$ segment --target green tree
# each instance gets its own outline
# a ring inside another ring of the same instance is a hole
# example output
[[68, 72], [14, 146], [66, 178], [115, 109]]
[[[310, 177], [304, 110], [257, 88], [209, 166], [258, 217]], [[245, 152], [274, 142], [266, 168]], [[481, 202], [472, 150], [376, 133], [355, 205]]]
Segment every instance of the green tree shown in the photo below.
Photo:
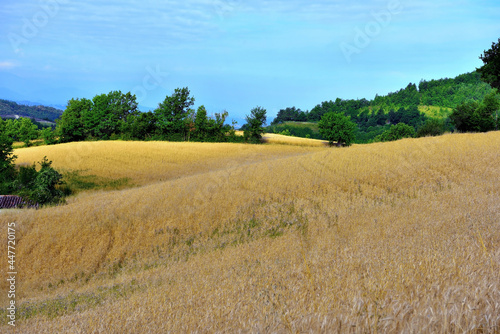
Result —
[[485, 96], [484, 100], [480, 103], [474, 101], [470, 101], [457, 106], [453, 111], [450, 118], [458, 131], [465, 132], [484, 132], [493, 130], [498, 127], [498, 111], [500, 104], [498, 94], [492, 91]]
[[186, 87], [184, 88], [177, 88], [172, 96], [166, 96], [165, 100], [159, 104], [158, 108], [154, 110], [158, 123], [158, 127], [161, 133], [165, 138], [173, 140], [185, 140], [188, 129], [186, 119], [192, 114], [192, 110], [190, 107], [194, 104], [195, 98], [190, 96], [190, 90]]
[[45, 127], [47, 128], [42, 129], [40, 135], [46, 145], [52, 145], [57, 143], [55, 132], [49, 127]]
[[89, 136], [100, 139], [109, 139], [113, 134], [118, 135], [129, 114], [134, 113], [137, 109], [136, 96], [131, 94], [130, 92], [124, 94], [120, 91], [112, 91], [107, 94], [96, 95], [92, 100], [93, 104], [91, 109], [86, 111], [83, 115], [83, 119], [86, 131]]
[[87, 133], [87, 129], [91, 126], [86, 126], [84, 121], [85, 117], [89, 117], [92, 107], [92, 101], [86, 98], [78, 99], [79, 98], [69, 100], [66, 108], [61, 117], [56, 121], [57, 125], [56, 129], [56, 133], [59, 137], [59, 141], [63, 143], [68, 142], [85, 140]]
[[208, 120], [206, 108], [202, 104], [197, 110], [194, 123], [195, 125], [195, 136], [197, 140], [203, 141], [205, 140], [207, 136], [208, 126]]
[[339, 113], [332, 112], [328, 112], [322, 116], [318, 124], [319, 130], [324, 139], [328, 140], [331, 147], [335, 141], [338, 146], [350, 146], [355, 139], [356, 124], [351, 121], [349, 117]]
[[221, 113], [215, 113], [215, 118], [211, 118], [208, 120], [207, 129], [209, 140], [212, 141], [221, 142], [226, 141], [226, 134], [230, 132], [232, 128], [230, 125], [225, 124], [225, 121], [228, 115], [228, 111], [225, 111]]
[[500, 95], [495, 92], [496, 91], [492, 91], [488, 94], [487, 94], [479, 107], [476, 112], [475, 118], [476, 119], [476, 128], [480, 131], [484, 132], [493, 130], [498, 129], [499, 123]]
[[40, 171], [38, 171], [34, 184], [35, 186], [33, 190], [32, 196], [30, 198], [32, 201], [42, 205], [47, 204], [56, 204], [62, 202], [64, 194], [58, 187], [63, 184], [62, 175], [53, 168], [51, 166], [52, 162], [48, 161], [45, 156], [44, 159], [39, 163], [41, 167]]
[[58, 187], [63, 184], [63, 183], [61, 174], [51, 167], [52, 162], [45, 157], [38, 163], [40, 166], [40, 170], [36, 171], [36, 164], [29, 166], [21, 166], [14, 182], [14, 188], [16, 193], [24, 198], [25, 200], [42, 205], [49, 204], [57, 204], [63, 202], [64, 192]]
[[473, 131], [474, 127], [473, 116], [480, 104], [475, 101], [470, 101], [461, 104], [454, 108], [450, 118], [458, 131], [462, 132]]
[[144, 140], [152, 138], [155, 134], [157, 129], [156, 122], [156, 118], [152, 111], [142, 113], [142, 112], [137, 111], [132, 113], [128, 116], [126, 121], [122, 125], [121, 133], [123, 138], [127, 139]]
[[489, 50], [485, 50], [483, 56], [482, 54], [479, 58], [483, 61], [484, 65], [482, 67], [477, 69], [477, 70], [481, 75], [482, 80], [490, 84], [494, 88], [500, 89], [500, 37], [497, 43], [492, 42], [492, 46]]
[[390, 129], [385, 131], [380, 135], [375, 138], [375, 141], [380, 141], [385, 142], [398, 140], [404, 138], [410, 138], [415, 137], [416, 133], [415, 128], [407, 124], [403, 123], [399, 123], [396, 125], [391, 125]]
[[6, 134], [5, 129], [6, 125], [4, 121], [0, 119], [0, 194], [8, 194], [11, 189], [11, 183], [15, 176], [16, 171], [15, 169], [14, 160], [18, 157], [13, 154], [12, 142], [13, 143], [12, 139]]
[[425, 123], [418, 129], [416, 136], [418, 137], [433, 136], [437, 136], [442, 135], [445, 131], [445, 124], [443, 120], [439, 119], [429, 118], [431, 119], [427, 119]]
[[6, 135], [12, 139], [14, 141], [20, 141], [20, 127], [21, 123], [16, 119], [7, 119], [5, 122], [5, 128], [4, 130]]
[[18, 137], [20, 141], [24, 142], [26, 147], [31, 146], [31, 140], [34, 140], [39, 138], [39, 134], [38, 127], [28, 118], [21, 117], [17, 121], [19, 124], [18, 133]]
[[262, 138], [262, 134], [264, 133], [264, 128], [266, 121], [267, 116], [266, 115], [266, 109], [260, 107], [256, 107], [251, 110], [250, 115], [246, 115], [247, 128], [245, 128], [244, 135], [246, 141], [253, 143], [260, 143]]

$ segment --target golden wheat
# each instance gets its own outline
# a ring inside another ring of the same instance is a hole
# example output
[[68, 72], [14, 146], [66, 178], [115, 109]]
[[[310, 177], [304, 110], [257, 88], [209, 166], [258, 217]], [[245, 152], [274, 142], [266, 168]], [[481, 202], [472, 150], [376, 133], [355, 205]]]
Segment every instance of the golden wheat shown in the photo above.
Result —
[[325, 147], [329, 143], [322, 140], [302, 138], [298, 137], [288, 136], [277, 134], [265, 134], [263, 137], [265, 143], [274, 144], [291, 145], [295, 146], [318, 147]]
[[[207, 165], [159, 183], [163, 171], [141, 155], [151, 143], [139, 143], [130, 150], [131, 158], [145, 159], [142, 170], [151, 170], [155, 177], [142, 176], [140, 163], [105, 175], [121, 178], [129, 169], [137, 183], [143, 182], [144, 186], [126, 190], [90, 192], [76, 196], [65, 206], [42, 209], [5, 212], [0, 215], [1, 233], [6, 236], [6, 222], [17, 221], [20, 321], [17, 331], [25, 333], [81, 332], [85, 333], [246, 332], [498, 332], [500, 323], [500, 293], [498, 275], [500, 268], [500, 155], [500, 133], [464, 134], [354, 146], [350, 148], [298, 148], [281, 145], [245, 146], [241, 165], [235, 156], [230, 163], [217, 163], [217, 153], [222, 161], [229, 153], [214, 143], [214, 154], [183, 162], [187, 166]], [[112, 163], [89, 163], [84, 168], [59, 162], [59, 167], [89, 169], [89, 173], [103, 173]], [[177, 153], [198, 149], [195, 144], [168, 144]], [[109, 161], [123, 163], [119, 149], [107, 151]], [[5, 305], [6, 296], [1, 295], [0, 300]]]
[[40, 160], [45, 156], [52, 161], [54, 167], [63, 171], [80, 171], [84, 174], [90, 174], [111, 179], [129, 178], [135, 184], [142, 185], [160, 181], [164, 181], [197, 173], [211, 171], [235, 165], [245, 164], [292, 155], [306, 153], [311, 151], [300, 147], [286, 147], [256, 146], [240, 144], [189, 143], [115, 141], [102, 142], [80, 142], [57, 145], [16, 149], [13, 153], [18, 156], [16, 164], [31, 164]]

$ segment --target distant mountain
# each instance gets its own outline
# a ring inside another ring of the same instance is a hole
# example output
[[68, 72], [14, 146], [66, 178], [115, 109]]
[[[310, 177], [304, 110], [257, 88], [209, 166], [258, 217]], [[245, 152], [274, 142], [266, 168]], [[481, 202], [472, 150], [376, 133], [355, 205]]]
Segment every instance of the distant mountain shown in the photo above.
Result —
[[33, 102], [34, 101], [20, 100], [15, 100], [13, 101], [20, 105], [31, 106], [41, 106], [52, 107], [59, 110], [64, 110], [66, 109], [66, 105], [58, 104], [53, 104], [41, 101]]
[[48, 106], [38, 105], [31, 105], [19, 104], [13, 101], [6, 100], [0, 99], [0, 117], [4, 118], [17, 116], [26, 117], [32, 118], [38, 121], [43, 120], [54, 121], [62, 115], [63, 110]]
[[66, 102], [73, 97], [78, 96], [85, 96], [89, 93], [75, 87], [48, 82], [42, 78], [24, 77], [3, 71], [0, 76], [0, 98], [11, 101], [15, 101], [19, 104], [28, 105], [37, 105], [50, 106], [59, 109], [65, 109]]

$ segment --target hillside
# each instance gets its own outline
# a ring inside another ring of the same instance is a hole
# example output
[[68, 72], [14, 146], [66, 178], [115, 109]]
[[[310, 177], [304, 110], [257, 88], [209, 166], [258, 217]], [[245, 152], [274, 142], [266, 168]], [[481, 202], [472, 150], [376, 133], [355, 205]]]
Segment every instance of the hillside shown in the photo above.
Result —
[[321, 139], [316, 124], [324, 114], [329, 112], [342, 113], [350, 117], [358, 126], [358, 132], [356, 138], [356, 143], [368, 143], [388, 129], [390, 124], [395, 124], [402, 122], [414, 127], [416, 131], [424, 125], [430, 118], [442, 120], [442, 132], [452, 131], [453, 127], [448, 118], [456, 106], [470, 100], [481, 101], [492, 90], [491, 86], [481, 81], [479, 73], [473, 72], [460, 75], [451, 79], [447, 78], [429, 81], [421, 80], [419, 84], [409, 83], [407, 87], [383, 96], [376, 95], [373, 100], [362, 99], [348, 100], [337, 98], [333, 100], [321, 102], [309, 111], [303, 111], [294, 107], [290, 107], [279, 111], [276, 117], [267, 128], [268, 132], [280, 133], [286, 131], [295, 136]]
[[6, 100], [0, 99], [0, 117], [4, 118], [8, 118], [16, 115], [31, 118], [39, 122], [44, 120], [53, 122], [56, 119], [62, 115], [63, 111], [52, 107], [42, 106], [41, 105], [35, 106], [31, 106], [19, 104], [15, 102]]
[[[20, 162], [31, 162], [46, 154], [55, 167], [113, 179], [130, 178], [130, 185], [126, 189], [86, 191], [70, 198], [65, 206], [33, 210], [19, 210], [0, 213], [0, 232], [7, 236], [7, 222], [17, 223], [18, 315], [17, 333], [104, 332], [108, 333], [167, 332], [434, 332], [473, 331], [494, 332], [500, 325], [500, 284], [497, 279], [500, 268], [499, 154], [500, 131], [483, 134], [457, 134], [331, 149], [323, 146], [265, 145], [134, 142], [86, 142], [15, 150]], [[4, 311], [8, 298], [3, 293], [0, 302]], [[6, 257], [6, 248], [0, 249], [0, 255]], [[3, 280], [0, 285], [5, 292], [7, 282]]]
[[403, 109], [409, 110], [417, 108], [429, 117], [446, 118], [450, 114], [452, 109], [458, 105], [471, 100], [481, 101], [492, 89], [490, 85], [482, 82], [478, 71], [464, 74], [451, 79], [447, 78], [427, 81], [422, 79], [419, 84], [409, 83], [406, 88], [383, 95], [376, 95], [373, 100], [361, 99], [352, 100], [338, 98], [320, 103], [310, 110], [305, 112], [293, 107], [280, 110], [276, 118], [272, 121], [271, 125], [281, 124], [288, 121], [297, 122], [318, 122], [326, 112], [341, 112], [355, 119], [365, 119], [366, 123], [370, 117], [375, 118], [377, 113], [387, 114], [391, 111], [396, 112]]

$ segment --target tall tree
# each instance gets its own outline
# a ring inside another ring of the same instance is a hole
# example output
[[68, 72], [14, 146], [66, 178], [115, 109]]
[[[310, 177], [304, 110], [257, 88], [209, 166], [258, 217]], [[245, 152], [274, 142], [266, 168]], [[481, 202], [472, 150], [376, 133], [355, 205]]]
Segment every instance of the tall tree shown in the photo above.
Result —
[[120, 91], [112, 91], [107, 94], [96, 95], [92, 100], [93, 104], [91, 110], [87, 111], [83, 116], [85, 126], [88, 135], [100, 139], [109, 139], [111, 135], [120, 133], [120, 130], [126, 120], [128, 115], [135, 112], [137, 108], [136, 96], [131, 94], [130, 92], [124, 94]]
[[84, 121], [84, 115], [88, 115], [92, 109], [92, 101], [86, 98], [78, 99], [79, 98], [69, 100], [66, 108], [61, 117], [57, 121], [57, 127], [56, 132], [59, 136], [59, 141], [64, 143], [65, 142], [80, 141], [85, 139], [87, 127]]
[[197, 140], [199, 140], [203, 141], [206, 139], [208, 127], [208, 121], [206, 108], [202, 104], [197, 110], [194, 123], [195, 125], [195, 136]]
[[158, 108], [154, 112], [157, 118], [159, 130], [160, 130], [166, 139], [185, 140], [187, 129], [187, 125], [186, 120], [193, 111], [190, 107], [194, 104], [195, 98], [190, 96], [190, 90], [186, 87], [184, 88], [177, 88], [172, 96], [166, 96], [165, 100], [159, 104]]
[[492, 43], [491, 49], [483, 51], [485, 52], [479, 58], [483, 61], [484, 65], [476, 71], [480, 72], [482, 80], [490, 84], [494, 88], [500, 89], [500, 37], [497, 43]]
[[247, 141], [254, 143], [258, 143], [262, 140], [262, 135], [264, 132], [264, 126], [266, 122], [266, 109], [260, 107], [252, 108], [250, 115], [246, 115], [247, 126], [244, 132], [244, 136]]
[[134, 112], [129, 114], [126, 121], [122, 125], [121, 131], [122, 137], [127, 139], [144, 140], [153, 137], [155, 134], [157, 129], [156, 124], [156, 117], [151, 111], [143, 113], [139, 111]]
[[19, 133], [18, 131], [19, 140], [25, 143], [26, 147], [30, 146], [31, 144], [31, 140], [35, 140], [39, 137], [39, 133], [38, 128], [29, 118], [22, 117], [16, 121], [20, 122], [19, 123]]
[[14, 178], [16, 173], [14, 163], [14, 161], [17, 157], [13, 155], [12, 140], [6, 133], [5, 129], [6, 127], [6, 122], [0, 119], [0, 194], [7, 194], [10, 190], [10, 184]]
[[355, 139], [356, 124], [351, 121], [349, 117], [339, 113], [329, 112], [324, 114], [318, 124], [320, 133], [323, 137], [325, 139], [329, 141], [331, 147], [335, 141], [338, 146], [350, 146]]

